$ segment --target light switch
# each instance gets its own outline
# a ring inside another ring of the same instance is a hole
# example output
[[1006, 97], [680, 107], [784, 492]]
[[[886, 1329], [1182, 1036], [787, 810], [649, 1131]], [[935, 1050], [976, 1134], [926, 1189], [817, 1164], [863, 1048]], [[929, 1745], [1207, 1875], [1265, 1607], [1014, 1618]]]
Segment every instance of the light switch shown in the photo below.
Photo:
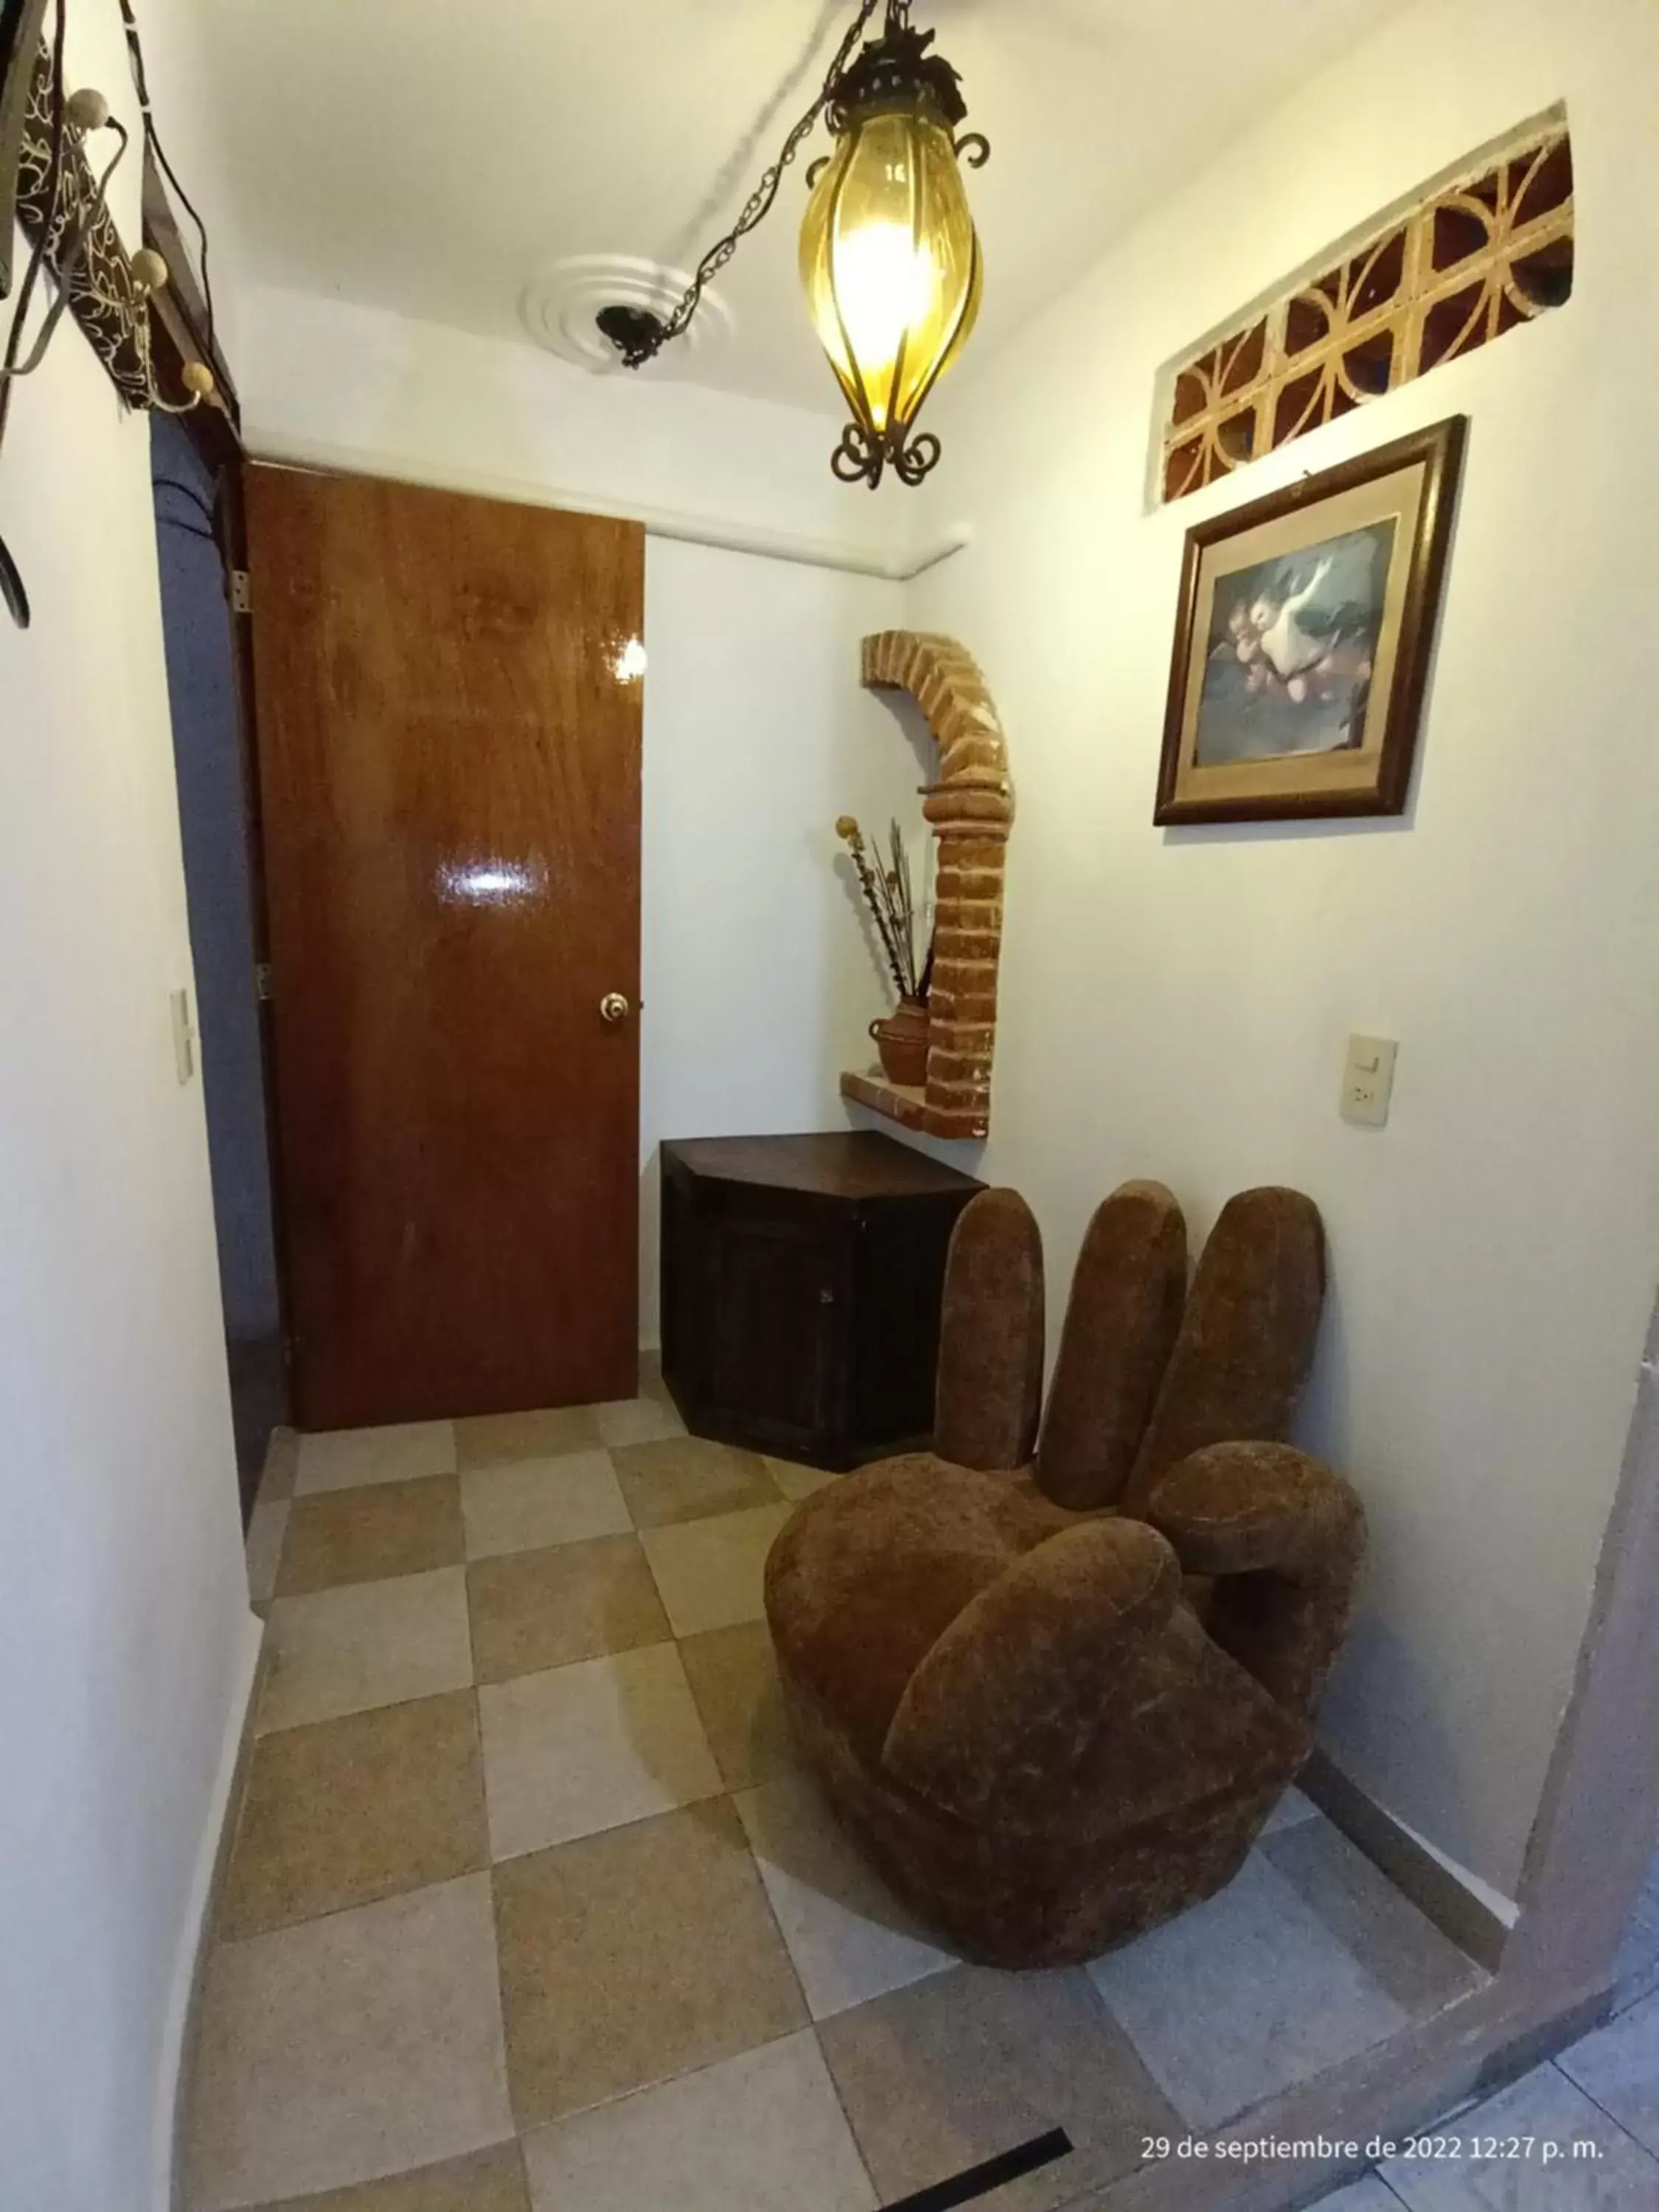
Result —
[[194, 1075], [196, 1065], [196, 1032], [191, 1015], [191, 995], [187, 988], [179, 988], [170, 994], [172, 1027], [177, 1080], [181, 1086], [189, 1084]]
[[1340, 1104], [1342, 1118], [1358, 1125], [1379, 1127], [1387, 1125], [1398, 1047], [1396, 1042], [1363, 1035], [1349, 1037]]

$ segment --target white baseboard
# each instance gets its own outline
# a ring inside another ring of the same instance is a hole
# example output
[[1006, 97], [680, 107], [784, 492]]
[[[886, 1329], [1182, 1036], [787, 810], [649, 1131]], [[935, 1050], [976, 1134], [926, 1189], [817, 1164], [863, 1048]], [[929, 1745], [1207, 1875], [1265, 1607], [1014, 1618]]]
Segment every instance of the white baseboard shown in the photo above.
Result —
[[193, 2039], [194, 2015], [205, 1958], [205, 1942], [228, 1838], [227, 1829], [249, 1734], [253, 1698], [260, 1672], [264, 1623], [249, 1613], [210, 1802], [199, 1843], [163, 2033], [155, 2132], [153, 2203], [156, 2212], [181, 2212], [183, 2180], [179, 2160], [189, 2086], [187, 2062]]

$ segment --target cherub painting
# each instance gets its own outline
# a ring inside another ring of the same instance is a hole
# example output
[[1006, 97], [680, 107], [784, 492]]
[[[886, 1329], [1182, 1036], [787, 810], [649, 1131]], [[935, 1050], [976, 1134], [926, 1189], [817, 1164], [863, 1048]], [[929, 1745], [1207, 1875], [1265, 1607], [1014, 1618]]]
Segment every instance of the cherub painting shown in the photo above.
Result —
[[1449, 544], [1466, 422], [1455, 416], [1290, 483], [1261, 499], [1212, 514], [1187, 531], [1154, 818], [1160, 826], [1402, 812], [1407, 806]]
[[1391, 517], [1296, 552], [1218, 575], [1212, 605], [1207, 656], [1193, 756], [1195, 766], [1206, 767], [1358, 748], [1364, 740], [1373, 668], [1395, 533]]

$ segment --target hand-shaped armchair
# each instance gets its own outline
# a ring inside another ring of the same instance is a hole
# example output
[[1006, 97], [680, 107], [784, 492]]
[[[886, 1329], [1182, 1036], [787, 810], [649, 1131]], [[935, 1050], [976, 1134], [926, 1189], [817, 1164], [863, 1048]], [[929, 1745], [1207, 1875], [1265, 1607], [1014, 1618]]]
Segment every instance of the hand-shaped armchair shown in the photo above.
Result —
[[933, 1452], [883, 1462], [828, 1486], [803, 1504], [778, 1538], [767, 1566], [767, 1611], [793, 1724], [840, 1816], [904, 1896], [968, 1957], [1006, 1968], [1074, 1963], [1199, 1901], [1228, 1881], [1310, 1748], [1313, 1713], [1349, 1619], [1364, 1545], [1364, 1513], [1346, 1481], [1280, 1442], [1311, 1357], [1323, 1289], [1323, 1235], [1312, 1202], [1283, 1188], [1244, 1192], [1222, 1212], [1187, 1295], [1185, 1224], [1170, 1192], [1145, 1182], [1125, 1185], [1097, 1209], [1079, 1260], [1040, 1440], [1043, 1271], [1036, 1223], [1014, 1192], [984, 1192], [960, 1216], [947, 1269]]

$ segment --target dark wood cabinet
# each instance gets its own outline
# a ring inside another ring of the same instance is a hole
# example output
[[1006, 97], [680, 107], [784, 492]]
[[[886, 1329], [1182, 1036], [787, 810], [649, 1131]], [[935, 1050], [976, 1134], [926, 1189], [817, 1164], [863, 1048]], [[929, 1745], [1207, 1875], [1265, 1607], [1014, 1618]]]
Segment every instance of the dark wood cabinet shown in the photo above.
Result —
[[878, 1133], [709, 1139], [665, 1144], [662, 1150], [661, 1270], [663, 1370], [670, 1389], [692, 1433], [829, 1468], [842, 1468], [924, 1443], [930, 1433], [944, 1269], [951, 1229], [979, 1182]]

